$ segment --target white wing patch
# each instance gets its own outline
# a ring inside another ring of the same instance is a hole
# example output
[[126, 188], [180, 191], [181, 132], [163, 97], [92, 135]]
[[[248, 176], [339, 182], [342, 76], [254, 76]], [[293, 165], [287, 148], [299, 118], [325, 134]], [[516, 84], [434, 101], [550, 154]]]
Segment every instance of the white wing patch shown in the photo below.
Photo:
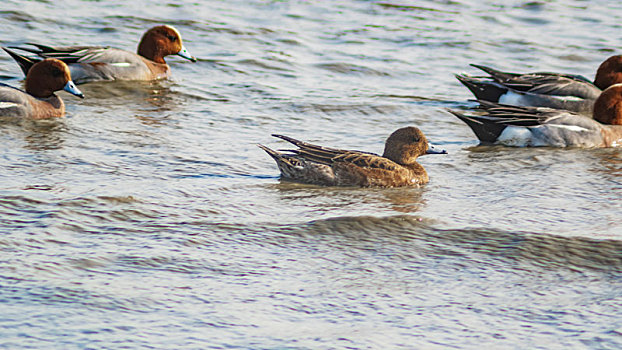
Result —
[[562, 96], [552, 95], [548, 95], [549, 97], [557, 99], [563, 101], [582, 101], [585, 99], [575, 96]]
[[560, 128], [565, 129], [576, 132], [580, 132], [589, 131], [588, 129], [575, 125], [567, 125], [551, 124], [547, 124], [547, 126], [552, 127]]
[[0, 109], [16, 107], [19, 107], [20, 105], [16, 103], [10, 102], [0, 102]]
[[114, 63], [110, 63], [110, 65], [117, 67], [130, 67], [131, 65], [130, 63], [126, 62], [118, 62]]

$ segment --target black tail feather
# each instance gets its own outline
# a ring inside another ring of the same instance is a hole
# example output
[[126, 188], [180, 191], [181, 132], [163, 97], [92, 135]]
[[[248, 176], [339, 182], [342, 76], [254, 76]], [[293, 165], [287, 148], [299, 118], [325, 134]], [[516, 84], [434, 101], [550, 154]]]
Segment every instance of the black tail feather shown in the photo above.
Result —
[[275, 160], [277, 161], [277, 162], [283, 158], [283, 157], [280, 153], [269, 148], [263, 145], [259, 144], [257, 144], [257, 146], [264, 150], [267, 153]]
[[504, 72], [486, 66], [474, 64], [470, 64], [470, 65], [483, 71], [490, 75], [493, 79], [499, 82], [504, 82], [509, 81], [517, 77], [521, 76], [521, 74]]
[[473, 131], [479, 140], [483, 143], [494, 143], [498, 138], [506, 127], [505, 125], [488, 122], [485, 120], [480, 120], [475, 116], [468, 116], [459, 112], [452, 110], [448, 109], [447, 111], [451, 113], [467, 124]]
[[36, 63], [40, 61], [39, 59], [35, 59], [24, 56], [17, 53], [4, 47], [1, 48], [6, 52], [17, 62], [24, 74], [26, 76], [28, 72], [32, 66]]
[[30, 42], [26, 44], [34, 46], [40, 51], [36, 51], [33, 49], [20, 48], [20, 49], [34, 53], [38, 54], [43, 53], [57, 52], [58, 50], [57, 48], [45, 45]]
[[308, 144], [304, 142], [290, 137], [288, 136], [277, 134], [271, 134], [271, 136], [279, 138], [291, 143], [299, 147], [306, 145]]
[[489, 80], [480, 79], [464, 75], [455, 74], [455, 77], [473, 93], [478, 100], [484, 100], [494, 102], [498, 102], [500, 97], [504, 94], [508, 92], [508, 88], [505, 87], [499, 83]]

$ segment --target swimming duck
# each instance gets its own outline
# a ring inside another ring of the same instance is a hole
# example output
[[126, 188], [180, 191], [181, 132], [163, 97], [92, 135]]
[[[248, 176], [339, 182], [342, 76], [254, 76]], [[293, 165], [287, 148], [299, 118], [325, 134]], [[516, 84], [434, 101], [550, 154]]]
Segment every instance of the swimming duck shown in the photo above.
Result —
[[593, 119], [574, 112], [543, 107], [527, 107], [504, 105], [486, 101], [478, 101], [484, 111], [483, 115], [470, 114], [449, 110], [453, 114], [467, 124], [474, 132], [480, 141], [485, 144], [497, 144], [522, 147], [529, 146], [578, 147], [622, 147], [622, 84], [615, 84], [603, 91], [594, 104]]
[[25, 91], [0, 83], [0, 117], [21, 117], [37, 119], [42, 119], [60, 117], [64, 116], [65, 111], [65, 107], [62, 99], [54, 94], [55, 91], [64, 90], [81, 98], [85, 98], [83, 94], [75, 85], [71, 79], [70, 71], [67, 65], [62, 61], [55, 59], [46, 59], [34, 64], [28, 72], [25, 83]]
[[532, 73], [512, 73], [504, 72], [485, 66], [473, 64], [470, 65], [488, 73], [488, 77], [474, 77], [463, 74], [455, 77], [472, 92], [478, 100], [490, 101], [508, 105], [523, 106], [546, 107], [568, 110], [588, 116], [592, 116], [594, 102], [603, 90], [614, 84], [622, 83], [622, 55], [616, 55], [609, 58], [602, 63], [597, 70], [594, 83], [581, 75], [563, 74], [542, 72]]
[[445, 150], [437, 150], [429, 144], [423, 133], [417, 127], [405, 127], [393, 132], [386, 141], [384, 152], [382, 156], [370, 153], [358, 151], [334, 149], [307, 143], [287, 136], [275, 134], [271, 135], [294, 144], [299, 149], [289, 150], [285, 153], [277, 152], [263, 145], [258, 145], [275, 160], [284, 179], [305, 183], [332, 186], [392, 187], [403, 186], [418, 186], [428, 182], [429, 178], [424, 168], [416, 162], [417, 157], [426, 154], [446, 154]]
[[18, 47], [10, 47], [32, 53], [39, 57], [34, 58], [21, 55], [7, 48], [2, 48], [17, 61], [25, 75], [33, 64], [45, 58], [56, 58], [68, 64], [73, 78], [76, 84], [105, 80], [150, 80], [166, 78], [170, 75], [170, 67], [166, 64], [164, 57], [170, 55], [177, 55], [196, 63], [196, 58], [191, 55], [183, 45], [180, 33], [173, 26], [159, 25], [148, 30], [143, 36], [139, 44], [137, 54], [120, 49], [98, 46], [80, 46], [54, 47], [31, 43], [36, 48]]

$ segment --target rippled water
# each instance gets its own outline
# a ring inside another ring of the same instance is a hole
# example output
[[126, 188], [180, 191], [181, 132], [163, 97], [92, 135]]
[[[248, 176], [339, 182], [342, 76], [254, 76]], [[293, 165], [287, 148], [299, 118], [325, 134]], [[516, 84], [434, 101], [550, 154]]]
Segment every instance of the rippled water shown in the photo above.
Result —
[[[346, 1], [304, 2], [226, 1], [161, 3], [138, 1], [4, 1], [0, 8], [0, 45], [40, 42], [58, 45], [99, 44], [134, 50], [143, 31], [158, 22], [177, 26], [197, 63], [170, 57], [174, 78], [162, 82], [99, 83], [80, 86], [87, 98], [81, 101], [61, 91], [69, 116], [57, 121], [0, 122], [0, 348], [218, 348], [307, 349], [330, 348], [579, 348], [612, 349], [622, 347], [622, 152], [616, 149], [523, 149], [478, 146], [470, 129], [444, 109], [469, 107], [470, 94], [451, 74], [465, 71], [476, 74], [467, 64], [480, 63], [515, 71], [545, 70], [579, 73], [591, 78], [603, 58], [619, 52], [622, 4], [612, 1]], [[396, 128], [415, 124], [450, 154], [421, 158], [432, 181], [421, 189], [324, 188], [280, 182], [275, 164], [255, 143], [284, 147], [269, 135], [276, 132], [335, 147], [381, 152], [385, 138]], [[0, 79], [18, 87], [22, 79], [20, 69], [5, 55], [0, 55]]]

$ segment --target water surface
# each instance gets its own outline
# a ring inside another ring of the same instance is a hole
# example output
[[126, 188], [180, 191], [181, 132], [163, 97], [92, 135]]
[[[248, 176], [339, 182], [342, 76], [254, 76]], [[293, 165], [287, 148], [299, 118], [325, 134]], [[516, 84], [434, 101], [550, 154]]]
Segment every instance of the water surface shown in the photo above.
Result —
[[[622, 152], [616, 149], [524, 149], [479, 146], [470, 129], [444, 109], [469, 108], [471, 95], [452, 75], [463, 71], [478, 74], [468, 63], [479, 63], [514, 71], [555, 71], [582, 74], [591, 79], [602, 60], [619, 52], [622, 5], [611, 1], [421, 1], [417, 2], [345, 1], [311, 3], [282, 1], [175, 2], [5, 1], [0, 10], [0, 44], [6, 46], [37, 42], [59, 45], [98, 44], [134, 50], [144, 30], [165, 22], [178, 28], [197, 63], [169, 57], [173, 78], [157, 82], [96, 83], [80, 86], [87, 98], [82, 101], [61, 91], [69, 116], [55, 121], [0, 121], [0, 304], [0, 348], [208, 348], [261, 349], [376, 348], [572, 348], [613, 349], [622, 347]], [[287, 146], [269, 135], [279, 133], [330, 146], [382, 152], [385, 138], [396, 128], [415, 124], [450, 154], [420, 158], [432, 181], [422, 188], [392, 189], [325, 188], [281, 182], [275, 164], [255, 143], [281, 148]], [[8, 55], [0, 55], [1, 82], [21, 86], [21, 71]]]

